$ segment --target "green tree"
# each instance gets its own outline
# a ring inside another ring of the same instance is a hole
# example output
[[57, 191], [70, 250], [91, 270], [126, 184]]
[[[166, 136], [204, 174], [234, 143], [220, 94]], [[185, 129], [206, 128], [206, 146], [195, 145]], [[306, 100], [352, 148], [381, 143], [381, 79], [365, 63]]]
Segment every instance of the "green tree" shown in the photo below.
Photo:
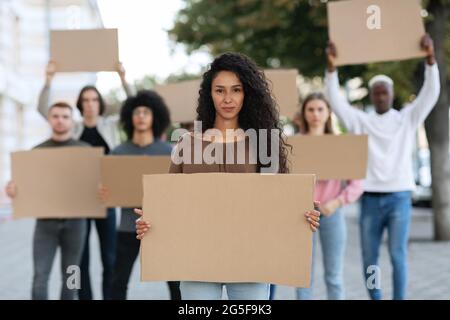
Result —
[[[327, 26], [326, 5], [317, 0], [306, 1], [298, 0], [275, 0], [269, 1], [247, 0], [226, 1], [208, 0], [186, 0], [186, 7], [178, 13], [174, 27], [168, 32], [174, 41], [186, 44], [188, 53], [205, 46], [215, 55], [228, 51], [236, 51], [249, 55], [260, 65], [264, 67], [291, 67], [299, 69], [304, 76], [309, 77], [323, 74], [325, 57], [324, 52], [324, 46], [327, 40]], [[365, 65], [364, 66], [344, 67], [341, 72], [345, 76], [356, 76], [366, 69]]]

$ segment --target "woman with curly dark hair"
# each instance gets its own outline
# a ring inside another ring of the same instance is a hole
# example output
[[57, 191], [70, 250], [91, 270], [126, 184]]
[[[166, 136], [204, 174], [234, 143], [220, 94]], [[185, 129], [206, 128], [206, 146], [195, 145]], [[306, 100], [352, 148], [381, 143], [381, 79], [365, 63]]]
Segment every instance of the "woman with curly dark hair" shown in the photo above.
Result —
[[[213, 128], [221, 130], [225, 134], [225, 129], [253, 129], [257, 131], [261, 129], [278, 131], [279, 152], [279, 170], [274, 171], [280, 173], [288, 173], [287, 154], [287, 148], [279, 121], [279, 114], [264, 73], [251, 59], [244, 55], [233, 53], [225, 53], [213, 62], [210, 69], [204, 73], [202, 83], [200, 88], [197, 112], [197, 120], [202, 121], [202, 132]], [[226, 76], [228, 81], [236, 84], [231, 93], [241, 99], [240, 103], [233, 105], [233, 101], [224, 101], [220, 104], [216, 102], [224, 97], [225, 91], [223, 87], [216, 84], [216, 88], [213, 88], [213, 80], [217, 77], [219, 72]], [[267, 150], [271, 150], [271, 134], [266, 135]], [[258, 161], [258, 172], [264, 167], [269, 166]], [[257, 146], [264, 142], [259, 140], [259, 135], [257, 135]]]
[[[282, 136], [276, 104], [272, 96], [263, 71], [249, 58], [239, 53], [225, 53], [214, 60], [205, 74], [200, 88], [197, 111], [198, 115], [197, 119], [202, 128], [199, 135], [188, 133], [181, 138], [173, 155], [170, 173], [230, 172], [249, 173], [263, 172], [282, 173], [288, 173], [286, 145]], [[223, 286], [226, 285], [227, 292], [230, 299], [268, 299], [268, 285], [261, 283], [218, 283], [190, 281], [181, 281], [180, 286], [182, 299], [221, 299]], [[196, 147], [190, 148], [191, 154], [180, 163], [174, 160], [176, 154], [183, 152], [185, 143], [194, 145], [200, 143], [203, 150], [213, 144], [225, 151], [221, 155], [225, 156], [227, 148], [231, 147], [238, 151], [240, 143], [244, 143], [245, 155], [245, 163], [237, 161], [237, 153], [232, 153], [235, 157], [233, 162], [223, 161], [211, 163], [204, 160], [199, 164], [185, 161], [193, 160]], [[243, 131], [254, 130], [268, 134], [257, 135], [258, 148], [266, 143], [266, 150], [271, 150], [270, 158], [275, 160], [276, 164], [266, 162], [258, 151], [255, 155], [247, 142], [248, 138]], [[137, 238], [142, 239], [150, 227], [149, 222], [139, 219], [136, 223]], [[320, 212], [312, 211], [305, 214], [313, 231], [317, 230]], [[142, 210], [135, 209], [135, 212], [142, 215]], [[275, 142], [278, 148], [271, 148]], [[251, 162], [251, 157], [257, 161]]]
[[[164, 101], [156, 92], [148, 90], [141, 90], [136, 95], [128, 98], [123, 104], [120, 116], [120, 123], [126, 134], [127, 140], [112, 150], [110, 155], [124, 155], [149, 156], [170, 155], [173, 147], [168, 143], [161, 140], [161, 136], [166, 130], [170, 124], [170, 116], [169, 111]], [[111, 298], [117, 300], [122, 300], [126, 299], [128, 282], [134, 264], [139, 252], [140, 243], [135, 236], [135, 221], [138, 217], [133, 212], [133, 208], [121, 208], [121, 215], [120, 224], [117, 231], [116, 258], [112, 281]], [[179, 282], [168, 282], [171, 299], [180, 300]], [[104, 187], [100, 185], [99, 196], [105, 203], [108, 196], [108, 190]]]

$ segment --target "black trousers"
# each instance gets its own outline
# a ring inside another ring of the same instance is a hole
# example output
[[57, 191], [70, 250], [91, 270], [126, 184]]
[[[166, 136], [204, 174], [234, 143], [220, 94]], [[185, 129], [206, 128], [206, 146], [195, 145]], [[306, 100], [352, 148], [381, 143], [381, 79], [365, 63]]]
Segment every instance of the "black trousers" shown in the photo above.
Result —
[[98, 219], [87, 219], [87, 228], [86, 239], [80, 266], [81, 272], [81, 288], [78, 292], [79, 298], [81, 300], [93, 300], [91, 285], [89, 268], [90, 260], [90, 253], [89, 242], [91, 227], [94, 223], [98, 234], [100, 247], [101, 259], [103, 267], [102, 282], [102, 292], [104, 300], [108, 300], [111, 294], [112, 274], [115, 261], [116, 247], [116, 216], [114, 208], [107, 208], [107, 217]]
[[[119, 232], [117, 234], [117, 241], [116, 262], [114, 268], [112, 286], [111, 298], [115, 300], [126, 300], [128, 284], [134, 263], [139, 253], [140, 241], [136, 238], [136, 234], [133, 232]], [[169, 281], [168, 284], [170, 292], [170, 296], [171, 300], [181, 300], [181, 296], [179, 286], [179, 282]]]

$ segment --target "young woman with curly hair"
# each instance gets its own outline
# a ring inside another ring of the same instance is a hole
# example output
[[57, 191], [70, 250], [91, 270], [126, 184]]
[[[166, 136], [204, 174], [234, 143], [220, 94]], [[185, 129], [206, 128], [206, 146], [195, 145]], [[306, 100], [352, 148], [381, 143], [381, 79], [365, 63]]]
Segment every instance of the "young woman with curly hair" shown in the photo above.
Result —
[[[246, 155], [246, 160], [250, 159], [250, 150], [247, 143], [247, 137], [241, 137], [233, 135], [231, 139], [229, 133], [240, 129], [244, 131], [250, 129], [257, 130], [267, 130], [267, 132], [277, 132], [278, 144], [277, 157], [278, 165], [273, 173], [288, 173], [286, 145], [282, 136], [277, 108], [263, 71], [250, 59], [242, 54], [234, 53], [225, 53], [216, 58], [210, 66], [209, 70], [204, 74], [199, 93], [197, 112], [197, 120], [201, 122], [203, 135], [199, 138], [188, 132], [181, 138], [177, 146], [178, 150], [187, 138], [191, 144], [202, 142], [202, 150], [214, 143], [223, 148], [233, 147], [237, 150], [240, 143], [245, 143]], [[262, 283], [221, 283], [186, 281], [181, 281], [180, 286], [182, 299], [221, 299], [223, 286], [225, 285], [229, 299], [268, 299], [268, 284]], [[228, 172], [251, 173], [262, 172], [271, 166], [258, 156], [254, 164], [249, 161], [242, 163], [238, 162], [204, 163], [197, 164], [187, 163], [175, 164], [173, 156], [170, 173]], [[137, 220], [136, 224], [137, 238], [142, 239], [151, 226], [148, 221]], [[320, 212], [312, 211], [305, 213], [313, 231], [317, 230]], [[272, 150], [273, 134], [262, 138], [258, 135], [258, 147], [263, 143], [267, 143], [267, 150]], [[219, 139], [217, 135], [212, 136], [208, 133], [212, 129], [223, 134]], [[135, 213], [142, 214], [141, 210], [135, 209]], [[196, 148], [190, 148], [194, 154]]]

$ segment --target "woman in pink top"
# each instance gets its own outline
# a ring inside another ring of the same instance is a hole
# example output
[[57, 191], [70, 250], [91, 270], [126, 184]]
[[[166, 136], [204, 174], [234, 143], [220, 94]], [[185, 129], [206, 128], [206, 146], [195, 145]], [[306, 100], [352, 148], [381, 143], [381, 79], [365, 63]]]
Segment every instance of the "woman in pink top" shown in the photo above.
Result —
[[[320, 202], [321, 220], [321, 227], [318, 233], [314, 235], [313, 248], [313, 262], [310, 288], [298, 288], [296, 291], [298, 299], [312, 299], [313, 283], [315, 265], [314, 258], [317, 245], [317, 236], [319, 236], [323, 255], [324, 272], [324, 276], [327, 288], [327, 293], [328, 299], [344, 299], [343, 267], [346, 241], [346, 225], [343, 211], [340, 209], [345, 205], [357, 201], [363, 192], [361, 180], [352, 180], [348, 181], [334, 180], [320, 180], [316, 183], [315, 194], [315, 200]], [[331, 121], [331, 110], [327, 101], [321, 93], [312, 93], [306, 97], [301, 108], [300, 121], [300, 133], [306, 135], [315, 135], [334, 134]]]

